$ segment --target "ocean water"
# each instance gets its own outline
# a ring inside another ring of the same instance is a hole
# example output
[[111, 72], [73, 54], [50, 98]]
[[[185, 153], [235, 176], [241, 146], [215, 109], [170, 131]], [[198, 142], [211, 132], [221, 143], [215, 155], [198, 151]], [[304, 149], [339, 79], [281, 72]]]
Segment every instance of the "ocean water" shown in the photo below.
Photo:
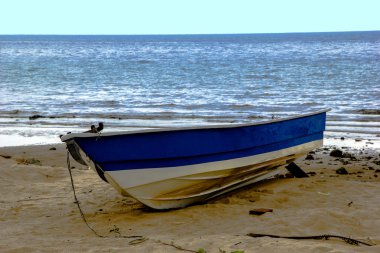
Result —
[[367, 32], [275, 34], [211, 35], [125, 36], [0, 36], [0, 146], [59, 142], [58, 135], [68, 132], [85, 131], [93, 123], [104, 122], [106, 131], [137, 129], [155, 127], [244, 123], [267, 120], [273, 117], [280, 117], [329, 108], [326, 136], [333, 138], [347, 137], [380, 140], [380, 32]]

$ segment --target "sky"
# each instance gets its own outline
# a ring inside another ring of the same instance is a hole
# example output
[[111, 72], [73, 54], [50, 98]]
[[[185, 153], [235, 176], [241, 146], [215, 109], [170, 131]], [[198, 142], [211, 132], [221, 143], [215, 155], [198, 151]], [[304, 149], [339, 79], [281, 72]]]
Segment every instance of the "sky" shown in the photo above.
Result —
[[305, 32], [356, 31], [380, 30], [380, 0], [0, 0], [0, 34], [210, 34], [243, 33], [272, 33]]

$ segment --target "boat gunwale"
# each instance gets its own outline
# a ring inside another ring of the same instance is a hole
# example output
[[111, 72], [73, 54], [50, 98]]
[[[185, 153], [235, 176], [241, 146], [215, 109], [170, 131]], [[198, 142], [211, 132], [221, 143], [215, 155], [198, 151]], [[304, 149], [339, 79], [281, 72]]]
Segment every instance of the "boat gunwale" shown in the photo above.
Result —
[[134, 134], [153, 133], [159, 132], [182, 131], [191, 130], [214, 129], [220, 129], [235, 128], [267, 124], [285, 121], [295, 119], [311, 116], [332, 111], [328, 108], [324, 109], [318, 111], [281, 118], [264, 121], [249, 123], [228, 124], [212, 125], [193, 126], [183, 127], [165, 127], [152, 129], [148, 129], [129, 131], [116, 131], [101, 133], [70, 133], [62, 136], [61, 139], [62, 142], [65, 142], [75, 138], [96, 138], [109, 136], [113, 136]]

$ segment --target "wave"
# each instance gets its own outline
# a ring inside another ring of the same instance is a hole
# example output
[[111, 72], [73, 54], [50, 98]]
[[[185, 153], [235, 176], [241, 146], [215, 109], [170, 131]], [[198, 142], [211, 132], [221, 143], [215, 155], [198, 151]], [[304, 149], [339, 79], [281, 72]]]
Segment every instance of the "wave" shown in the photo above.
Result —
[[16, 109], [14, 110], [6, 110], [0, 111], [0, 115], [12, 115], [21, 114], [23, 111]]
[[136, 62], [139, 64], [148, 64], [153, 63], [156, 61], [150, 60], [137, 60]]
[[278, 81], [282, 79], [280, 76], [271, 74], [248, 74], [244, 76], [245, 79], [250, 80], [267, 80]]
[[233, 104], [235, 105], [231, 105], [231, 108], [236, 109], [238, 109], [243, 108], [241, 109], [248, 108], [253, 108], [254, 106], [250, 104]]
[[363, 122], [346, 122], [348, 123], [342, 122], [333, 122], [327, 121], [326, 126], [343, 127], [361, 127], [372, 128], [376, 128], [380, 129], [380, 124], [377, 122], [365, 122], [363, 125]]
[[319, 102], [302, 102], [299, 104], [307, 106], [319, 106], [323, 104]]
[[380, 109], [358, 109], [360, 110], [355, 110], [354, 112], [366, 115], [380, 115]]
[[179, 106], [178, 104], [174, 103], [163, 103], [161, 104], [152, 104], [148, 106], [143, 106], [143, 108], [160, 108], [171, 107], [175, 107]]
[[333, 132], [344, 133], [348, 133], [353, 134], [351, 133], [360, 134], [364, 134], [379, 135], [380, 133], [380, 131], [372, 131], [368, 129], [360, 128], [332, 128], [328, 127], [327, 126], [326, 131]]
[[327, 121], [348, 122], [352, 121], [353, 122], [380, 122], [380, 118], [378, 115], [374, 114], [368, 114], [364, 115], [356, 114], [328, 114], [327, 117]]

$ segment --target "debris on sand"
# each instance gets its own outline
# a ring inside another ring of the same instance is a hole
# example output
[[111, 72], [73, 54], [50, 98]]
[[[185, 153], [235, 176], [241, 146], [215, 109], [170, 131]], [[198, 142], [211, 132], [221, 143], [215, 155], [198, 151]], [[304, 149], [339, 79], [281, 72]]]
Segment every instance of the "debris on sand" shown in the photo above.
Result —
[[342, 157], [343, 153], [342, 151], [338, 149], [335, 149], [330, 152], [330, 156], [335, 157]]
[[273, 209], [265, 208], [256, 208], [258, 209], [253, 209], [249, 211], [249, 214], [254, 215], [261, 215], [268, 212], [273, 212]]
[[42, 165], [41, 161], [37, 159], [33, 158], [20, 158], [16, 160], [18, 164], [22, 164], [27, 165], [31, 164], [36, 165]]
[[337, 175], [338, 174], [343, 175], [347, 175], [348, 173], [348, 171], [343, 167], [342, 167], [336, 170]]

